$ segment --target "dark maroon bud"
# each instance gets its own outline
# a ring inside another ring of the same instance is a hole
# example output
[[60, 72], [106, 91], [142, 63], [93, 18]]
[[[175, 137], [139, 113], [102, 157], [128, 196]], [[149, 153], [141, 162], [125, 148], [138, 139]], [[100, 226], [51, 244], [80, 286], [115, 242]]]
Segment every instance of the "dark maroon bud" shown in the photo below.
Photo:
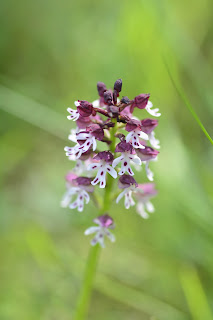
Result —
[[125, 128], [126, 131], [130, 132], [141, 126], [141, 125], [140, 121], [135, 119], [132, 119], [128, 121]]
[[78, 185], [82, 185], [86, 186], [90, 185], [92, 180], [93, 180], [93, 178], [83, 177], [79, 177], [74, 180], [77, 184]]
[[117, 82], [114, 83], [114, 91], [115, 89], [118, 93], [121, 92], [122, 88], [122, 81], [123, 80], [119, 79], [115, 81]]
[[114, 136], [117, 137], [119, 139], [121, 140], [119, 141], [124, 141], [125, 139], [125, 135], [121, 133], [118, 133]]
[[115, 89], [113, 92], [113, 100], [114, 104], [117, 104], [117, 98], [119, 95], [117, 91]]
[[130, 110], [132, 113], [135, 107], [136, 107], [140, 109], [144, 109], [146, 106], [148, 102], [148, 100], [150, 96], [150, 94], [141, 94], [137, 96], [136, 96], [133, 101], [133, 105], [132, 103]]
[[132, 153], [133, 149], [132, 145], [131, 144], [126, 142], [127, 141], [120, 141], [122, 142], [118, 143], [115, 149], [115, 152], [127, 152], [125, 151]]
[[130, 101], [128, 97], [126, 96], [125, 96], [121, 99], [121, 103], [128, 104]]
[[146, 118], [148, 119], [143, 119], [141, 122], [142, 125], [146, 127], [149, 126], [157, 126], [158, 124], [158, 120], [152, 119]]
[[160, 152], [148, 146], [144, 146], [146, 147], [143, 149], [139, 149], [141, 148], [136, 149], [136, 153], [137, 155], [141, 160], [142, 161], [148, 161], [153, 159], [156, 158], [159, 153]]
[[138, 185], [134, 178], [132, 176], [125, 174], [123, 175], [119, 178], [119, 182], [118, 183], [120, 189], [121, 187], [121, 189], [130, 187], [131, 185], [135, 185], [136, 188]]
[[145, 119], [141, 121], [142, 127], [142, 129], [145, 133], [150, 134], [155, 128], [158, 124], [158, 120], [152, 119], [146, 118], [148, 119]]
[[109, 151], [101, 151], [103, 152], [99, 152], [96, 156], [95, 155], [93, 159], [98, 160], [104, 160], [106, 162], [111, 164], [114, 159], [113, 154]]
[[101, 141], [104, 137], [104, 132], [102, 127], [98, 124], [92, 124], [88, 127], [87, 128], [87, 132], [90, 132], [97, 140]]
[[77, 106], [77, 109], [80, 115], [80, 116], [85, 117], [87, 117], [91, 115], [93, 111], [93, 105], [87, 101], [83, 100], [81, 101], [77, 101], [79, 102], [79, 106]]
[[107, 105], [107, 110], [110, 116], [115, 117], [117, 116], [119, 112], [119, 108], [118, 107], [113, 105], [109, 105], [108, 107]]
[[97, 89], [100, 97], [104, 97], [104, 92], [107, 91], [106, 85], [102, 82], [98, 82], [97, 85]]
[[112, 92], [108, 90], [109, 91], [105, 91], [104, 94], [104, 99], [105, 103], [109, 105], [114, 104], [112, 103], [113, 99]]

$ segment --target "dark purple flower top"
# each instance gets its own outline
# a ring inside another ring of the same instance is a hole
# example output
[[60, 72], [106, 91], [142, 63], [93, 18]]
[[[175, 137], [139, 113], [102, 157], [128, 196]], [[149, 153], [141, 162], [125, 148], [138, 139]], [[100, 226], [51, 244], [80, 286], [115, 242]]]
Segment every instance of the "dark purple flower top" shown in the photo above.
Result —
[[93, 178], [85, 177], [76, 177], [78, 178], [74, 179], [74, 181], [78, 186], [82, 185], [80, 186], [86, 186], [90, 185], [92, 180], [93, 180]]
[[138, 185], [134, 178], [132, 176], [125, 174], [123, 175], [119, 178], [118, 186], [120, 186], [118, 187], [122, 189], [130, 187], [130, 186], [135, 185], [136, 188]]
[[144, 132], [148, 134], [152, 132], [158, 124], [158, 120], [152, 119], [147, 118], [147, 119], [142, 120], [141, 123], [143, 131]]
[[112, 226], [114, 223], [113, 219], [108, 215], [106, 214], [104, 215], [102, 215], [98, 217], [95, 220], [94, 218], [94, 222], [98, 224], [102, 227], [108, 228]]
[[96, 156], [95, 155], [93, 159], [98, 160], [103, 160], [108, 163], [111, 164], [114, 159], [113, 154], [109, 151], [101, 151], [103, 152], [99, 152]]
[[131, 106], [130, 111], [133, 112], [135, 107], [139, 108], [140, 109], [144, 109], [146, 106], [148, 102], [148, 100], [150, 96], [150, 94], [141, 94], [135, 97]]
[[115, 152], [122, 152], [120, 153], [124, 152], [128, 152], [133, 153], [133, 148], [131, 144], [126, 142], [127, 141], [120, 141], [122, 142], [118, 143], [115, 149]]

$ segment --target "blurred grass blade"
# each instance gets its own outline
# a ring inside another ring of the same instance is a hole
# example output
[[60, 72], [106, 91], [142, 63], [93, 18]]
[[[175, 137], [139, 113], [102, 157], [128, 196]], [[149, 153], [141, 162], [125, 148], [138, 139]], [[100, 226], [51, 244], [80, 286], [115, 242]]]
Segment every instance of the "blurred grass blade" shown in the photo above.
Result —
[[32, 99], [10, 89], [0, 84], [0, 109], [1, 109], [39, 128], [65, 141], [67, 135], [66, 128], [67, 124], [66, 119], [66, 115], [64, 116], [57, 112], [42, 104], [37, 102]]
[[170, 78], [174, 86], [181, 98], [184, 103], [188, 109], [191, 113], [197, 123], [208, 139], [212, 144], [213, 146], [213, 140], [204, 126], [199, 117], [196, 113], [194, 109], [188, 99], [183, 90], [181, 86], [172, 74], [170, 69], [167, 63], [164, 58], [164, 63]]
[[196, 269], [188, 266], [183, 268], [180, 273], [180, 277], [183, 290], [192, 316], [193, 320], [198, 320], [202, 319], [209, 320], [213, 320], [213, 317], [209, 306], [207, 300], [205, 293], [198, 275]]

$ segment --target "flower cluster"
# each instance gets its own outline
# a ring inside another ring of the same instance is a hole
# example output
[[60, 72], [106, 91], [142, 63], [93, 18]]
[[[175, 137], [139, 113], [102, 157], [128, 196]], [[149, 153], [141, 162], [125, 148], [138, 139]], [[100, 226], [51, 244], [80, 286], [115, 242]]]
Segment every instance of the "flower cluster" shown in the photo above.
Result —
[[[88, 204], [91, 198], [95, 199], [94, 186], [98, 185], [101, 189], [106, 188], [112, 188], [112, 180], [118, 179], [118, 188], [123, 190], [115, 197], [116, 204], [124, 197], [124, 205], [126, 209], [136, 205], [136, 210], [140, 216], [146, 219], [149, 217], [148, 213], [152, 213], [155, 209], [149, 199], [157, 194], [154, 183], [150, 183], [138, 184], [134, 178], [135, 171], [144, 163], [146, 173], [148, 180], [153, 181], [153, 172], [149, 169], [150, 162], [157, 160], [159, 145], [159, 140], [155, 138], [154, 130], [158, 125], [158, 120], [149, 118], [139, 119], [133, 115], [134, 109], [143, 109], [150, 115], [156, 117], [160, 117], [159, 109], [153, 109], [153, 105], [149, 99], [150, 94], [141, 94], [137, 96], [132, 100], [125, 96], [119, 100], [119, 96], [122, 88], [122, 81], [120, 78], [115, 82], [113, 90], [108, 90], [103, 82], [98, 82], [97, 87], [99, 99], [91, 103], [84, 100], [75, 101], [75, 109], [67, 108], [69, 114], [67, 118], [76, 122], [76, 129], [72, 129], [68, 139], [76, 145], [65, 147], [66, 154], [69, 160], [77, 162], [72, 171], [66, 175], [66, 191], [60, 206], [83, 211], [85, 204]], [[106, 213], [93, 220], [98, 226], [91, 227], [85, 231], [86, 235], [97, 233], [91, 243], [93, 245], [99, 243], [104, 248], [104, 237], [107, 236], [111, 241], [115, 241], [115, 237], [108, 230], [114, 228], [114, 224], [113, 219]], [[114, 190], [110, 190], [114, 194]], [[109, 200], [113, 201], [113, 197]]]

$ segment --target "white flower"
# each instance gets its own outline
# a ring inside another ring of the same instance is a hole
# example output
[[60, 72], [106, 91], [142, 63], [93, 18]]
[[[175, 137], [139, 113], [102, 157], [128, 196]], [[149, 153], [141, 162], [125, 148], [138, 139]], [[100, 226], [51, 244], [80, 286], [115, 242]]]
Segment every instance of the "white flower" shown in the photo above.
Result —
[[98, 163], [93, 163], [89, 164], [88, 169], [89, 170], [94, 170], [98, 169], [97, 175], [91, 183], [93, 185], [95, 185], [99, 183], [100, 181], [100, 188], [105, 188], [106, 184], [106, 175], [107, 171], [115, 180], [117, 177], [117, 172], [107, 163], [103, 160]]
[[83, 153], [84, 153], [88, 151], [92, 145], [93, 152], [94, 150], [95, 152], [97, 145], [97, 143], [95, 137], [90, 133], [80, 132], [77, 137], [77, 140], [84, 140], [86, 141], [82, 144], [77, 143], [76, 146], [72, 147], [65, 147], [66, 155], [69, 157], [73, 155], [75, 155], [77, 160]]
[[132, 197], [132, 193], [136, 188], [134, 186], [130, 186], [130, 187], [124, 189], [118, 196], [116, 200], [116, 203], [118, 203], [124, 195], [125, 199], [124, 204], [126, 209], [129, 209], [130, 207], [135, 205], [135, 202]]
[[145, 211], [147, 210], [149, 213], [153, 213], [155, 210], [153, 204], [149, 201], [145, 202], [141, 201], [138, 201], [136, 208], [137, 213], [142, 217], [145, 219], [149, 218], [149, 214]]
[[132, 153], [125, 151], [127, 152], [123, 152], [121, 156], [115, 159], [114, 160], [112, 164], [113, 169], [115, 167], [121, 162], [121, 170], [119, 171], [119, 175], [123, 175], [126, 172], [132, 176], [134, 173], [131, 168], [130, 165], [130, 161], [134, 162], [135, 164], [140, 165], [141, 163], [141, 161], [139, 157], [135, 155], [131, 154]]
[[95, 237], [91, 240], [91, 245], [93, 246], [98, 243], [104, 248], [105, 247], [104, 238], [106, 235], [113, 243], [115, 240], [115, 236], [107, 229], [113, 229], [114, 227], [113, 219], [110, 216], [106, 215], [102, 215], [94, 220], [95, 223], [99, 225], [97, 226], [93, 226], [87, 229], [84, 234], [86, 235], [90, 235], [91, 234], [96, 233]]
[[155, 133], [153, 130], [152, 132], [148, 134], [149, 140], [152, 147], [156, 149], [160, 149], [160, 142], [159, 140], [155, 138]]
[[126, 142], [130, 142], [130, 141], [132, 142], [132, 146], [135, 148], [139, 148], [143, 149], [144, 147], [140, 142], [139, 138], [146, 140], [148, 140], [149, 139], [147, 134], [142, 131], [138, 128], [134, 130], [129, 132], [127, 136], [126, 137]]
[[[61, 206], [63, 207], [67, 207], [69, 204], [69, 208], [73, 209], [77, 207], [78, 212], [82, 212], [84, 208], [84, 199], [87, 205], [88, 204], [90, 199], [89, 194], [84, 190], [78, 187], [70, 187], [65, 194], [61, 202]], [[74, 195], [77, 195], [77, 197], [75, 201], [70, 204], [69, 203], [71, 202]]]
[[151, 101], [148, 101], [148, 102], [145, 108], [150, 115], [157, 117], [161, 116], [161, 113], [157, 112], [159, 111], [159, 108], [152, 109], [153, 105]]

